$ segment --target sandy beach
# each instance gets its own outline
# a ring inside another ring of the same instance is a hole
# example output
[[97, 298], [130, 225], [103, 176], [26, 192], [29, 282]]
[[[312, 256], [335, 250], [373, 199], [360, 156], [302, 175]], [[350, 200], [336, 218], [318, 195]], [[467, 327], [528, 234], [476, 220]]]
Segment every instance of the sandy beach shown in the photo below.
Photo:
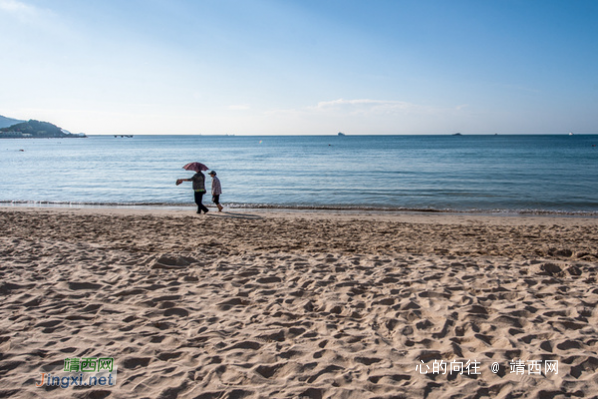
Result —
[[[0, 207], [0, 397], [25, 398], [312, 398], [552, 398], [593, 397], [598, 391], [598, 310], [598, 219], [586, 218], [477, 216], [473, 215], [236, 211], [199, 216], [190, 211]], [[118, 375], [114, 386], [39, 386], [43, 373], [61, 375], [66, 359], [113, 358]]]

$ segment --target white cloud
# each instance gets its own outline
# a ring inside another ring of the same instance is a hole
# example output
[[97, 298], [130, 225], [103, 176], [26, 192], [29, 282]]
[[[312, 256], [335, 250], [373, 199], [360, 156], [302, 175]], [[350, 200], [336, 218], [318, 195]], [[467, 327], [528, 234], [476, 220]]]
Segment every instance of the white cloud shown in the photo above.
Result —
[[317, 107], [322, 108], [338, 106], [348, 106], [379, 105], [400, 105], [409, 104], [404, 102], [392, 101], [377, 100], [367, 99], [361, 99], [345, 100], [341, 98], [341, 99], [330, 101], [322, 101], [318, 103]]
[[25, 4], [21, 2], [19, 2], [15, 0], [0, 0], [0, 9], [11, 12], [28, 12], [35, 9], [33, 7]]
[[30, 18], [35, 17], [39, 14], [39, 9], [33, 6], [14, 0], [0, 0], [0, 10], [11, 14], [21, 20], [26, 20]]
[[58, 26], [62, 25], [58, 15], [50, 9], [37, 7], [17, 0], [0, 0], [0, 17], [4, 14], [10, 18], [22, 24], [39, 29], [54, 31], [58, 30]]
[[271, 110], [265, 113], [267, 120], [269, 124], [277, 124], [279, 132], [292, 126], [303, 127], [300, 133], [311, 132], [330, 132], [345, 131], [351, 134], [424, 134], [446, 133], [463, 126], [470, 117], [465, 109], [466, 105], [443, 106], [425, 105], [393, 100], [359, 99], [341, 99], [321, 101], [314, 105], [300, 108]]
[[318, 110], [329, 111], [344, 112], [352, 114], [370, 114], [374, 115], [379, 114], [393, 114], [409, 112], [426, 112], [431, 109], [416, 104], [400, 101], [379, 100], [369, 99], [356, 99], [346, 100], [341, 98], [336, 100], [319, 102], [315, 108]]
[[242, 104], [240, 105], [230, 105], [228, 108], [231, 110], [238, 110], [236, 111], [245, 110], [249, 110], [250, 108], [250, 106], [248, 105]]
[[329, 101], [322, 101], [318, 103], [317, 107], [322, 108], [335, 106], [352, 105], [359, 105], [376, 103], [380, 103], [382, 101], [377, 100], [363, 99], [345, 100], [341, 98], [341, 99]]

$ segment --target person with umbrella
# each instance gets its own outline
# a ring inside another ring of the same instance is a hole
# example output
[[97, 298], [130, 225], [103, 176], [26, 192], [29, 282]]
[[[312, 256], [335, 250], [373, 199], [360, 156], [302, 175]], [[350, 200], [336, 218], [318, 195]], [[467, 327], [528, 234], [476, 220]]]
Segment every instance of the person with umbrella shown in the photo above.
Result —
[[195, 175], [188, 179], [177, 179], [176, 185], [180, 185], [182, 182], [187, 181], [193, 182], [193, 186], [195, 201], [198, 207], [197, 213], [201, 214], [202, 210], [206, 214], [208, 213], [209, 209], [202, 204], [203, 196], [206, 192], [205, 185], [205, 175], [201, 172], [209, 169], [208, 167], [198, 162], [193, 162], [182, 167], [186, 170], [196, 171]]

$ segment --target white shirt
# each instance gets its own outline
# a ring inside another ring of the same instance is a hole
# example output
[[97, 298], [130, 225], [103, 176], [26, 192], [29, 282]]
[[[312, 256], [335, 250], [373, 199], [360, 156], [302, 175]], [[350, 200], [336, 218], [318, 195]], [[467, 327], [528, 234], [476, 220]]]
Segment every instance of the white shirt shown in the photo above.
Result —
[[215, 176], [213, 176], [212, 179], [212, 185], [211, 189], [212, 195], [219, 195], [222, 193], [221, 186], [219, 179]]

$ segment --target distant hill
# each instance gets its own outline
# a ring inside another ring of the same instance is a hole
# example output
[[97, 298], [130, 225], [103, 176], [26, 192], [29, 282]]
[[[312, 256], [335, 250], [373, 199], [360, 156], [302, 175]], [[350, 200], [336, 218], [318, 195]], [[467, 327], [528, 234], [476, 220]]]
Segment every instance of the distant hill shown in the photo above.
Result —
[[0, 115], [0, 129], [3, 128], [7, 127], [20, 123], [24, 122], [23, 120], [19, 120], [5, 117]]
[[0, 138], [67, 138], [86, 137], [83, 134], [75, 135], [58, 127], [57, 126], [47, 122], [42, 122], [34, 120], [28, 120], [30, 121], [16, 124], [8, 127], [0, 128]]

